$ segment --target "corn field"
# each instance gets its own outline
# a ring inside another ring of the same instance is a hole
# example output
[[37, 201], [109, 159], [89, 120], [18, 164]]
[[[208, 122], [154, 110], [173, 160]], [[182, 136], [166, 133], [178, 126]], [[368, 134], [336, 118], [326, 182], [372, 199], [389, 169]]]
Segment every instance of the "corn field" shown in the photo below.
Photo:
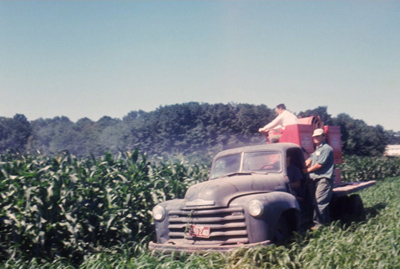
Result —
[[344, 157], [344, 163], [339, 165], [338, 168], [340, 168], [342, 173], [342, 180], [348, 182], [372, 180], [380, 180], [389, 177], [394, 177], [400, 175], [400, 157], [370, 157], [348, 156]]
[[162, 158], [149, 158], [136, 150], [115, 156], [106, 154], [100, 158], [89, 157], [85, 159], [79, 159], [66, 152], [54, 157], [47, 157], [40, 155], [0, 155], [0, 265], [4, 268], [77, 268], [117, 268], [307, 268], [391, 268], [400, 267], [400, 218], [398, 193], [400, 185], [400, 158], [367, 158], [347, 157], [341, 167], [343, 180], [354, 181], [376, 179], [379, 184], [360, 193], [368, 214], [366, 221], [344, 226], [338, 222], [315, 232], [295, 236], [289, 245], [240, 250], [226, 255], [211, 252], [207, 255], [153, 256], [147, 250], [146, 245], [153, 236], [151, 210], [155, 204], [167, 199], [182, 198], [187, 188], [191, 185], [207, 179], [209, 166], [201, 162], [194, 162], [181, 158], [173, 160]]
[[158, 203], [166, 199], [173, 199], [183, 196], [189, 185], [207, 178], [208, 167], [200, 165], [188, 165], [184, 163], [157, 161], [157, 166], [152, 165], [144, 155], [140, 155], [138, 150], [115, 158], [108, 154], [99, 159], [91, 158], [80, 160], [66, 152], [60, 156], [50, 158], [42, 156], [1, 156], [0, 171], [0, 219], [0, 256], [1, 262], [10, 258], [29, 257], [52, 259], [59, 257], [66, 257], [74, 263], [80, 263], [88, 253], [133, 241], [139, 241], [153, 236], [151, 209]]

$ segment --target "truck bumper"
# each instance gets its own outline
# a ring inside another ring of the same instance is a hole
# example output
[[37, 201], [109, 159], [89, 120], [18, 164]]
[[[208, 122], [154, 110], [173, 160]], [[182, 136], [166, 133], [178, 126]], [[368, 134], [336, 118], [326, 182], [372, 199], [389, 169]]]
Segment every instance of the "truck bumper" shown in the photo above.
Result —
[[233, 250], [241, 248], [249, 248], [259, 246], [264, 246], [272, 244], [270, 240], [260, 242], [251, 244], [224, 245], [191, 245], [183, 244], [179, 245], [179, 244], [168, 243], [161, 244], [150, 242], [148, 247], [150, 251], [154, 251], [167, 254], [174, 252], [184, 252], [189, 254], [192, 253], [216, 252], [224, 253]]

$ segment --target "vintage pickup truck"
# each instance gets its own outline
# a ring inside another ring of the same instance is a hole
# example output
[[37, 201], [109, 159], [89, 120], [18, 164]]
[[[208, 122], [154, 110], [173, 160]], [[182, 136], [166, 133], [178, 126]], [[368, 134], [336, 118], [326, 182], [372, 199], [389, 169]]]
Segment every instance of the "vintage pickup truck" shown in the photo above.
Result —
[[[280, 143], [242, 147], [223, 151], [217, 154], [213, 161], [208, 181], [191, 186], [187, 191], [184, 199], [178, 199], [166, 201], [159, 204], [153, 209], [153, 215], [156, 233], [156, 242], [149, 242], [149, 249], [164, 252], [181, 251], [186, 253], [210, 251], [217, 251], [224, 252], [230, 249], [283, 242], [292, 232], [306, 229], [311, 226], [313, 221], [314, 185], [307, 175], [303, 175], [300, 186], [295, 190], [291, 186], [288, 170], [289, 163], [301, 170], [304, 166], [308, 145], [308, 152], [314, 149], [309, 145], [312, 129], [316, 127], [311, 124], [300, 124], [287, 128], [290, 132], [285, 129], [286, 135], [290, 134], [291, 138], [282, 137]], [[332, 218], [337, 219], [345, 215], [357, 215], [362, 213], [363, 205], [359, 195], [352, 193], [368, 187], [374, 185], [375, 181], [347, 183], [341, 183], [339, 175], [335, 181], [332, 200], [330, 206]], [[336, 162], [341, 162], [341, 154], [335, 145], [335, 128], [327, 128], [328, 137], [334, 149]], [[285, 142], [292, 139], [295, 143]]]

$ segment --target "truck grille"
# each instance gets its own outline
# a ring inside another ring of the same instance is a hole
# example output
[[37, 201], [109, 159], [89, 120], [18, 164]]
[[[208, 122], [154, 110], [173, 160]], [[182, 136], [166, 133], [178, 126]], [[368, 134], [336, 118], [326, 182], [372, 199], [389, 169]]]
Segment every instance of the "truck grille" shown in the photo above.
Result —
[[[235, 207], [231, 208], [208, 209], [182, 210], [173, 210], [169, 212], [169, 239], [179, 239], [187, 241], [188, 244], [217, 244], [221, 245], [244, 244], [249, 242], [247, 234], [244, 212], [243, 208], [239, 207]], [[190, 232], [190, 227], [193, 225], [210, 230], [206, 237], [197, 236]]]

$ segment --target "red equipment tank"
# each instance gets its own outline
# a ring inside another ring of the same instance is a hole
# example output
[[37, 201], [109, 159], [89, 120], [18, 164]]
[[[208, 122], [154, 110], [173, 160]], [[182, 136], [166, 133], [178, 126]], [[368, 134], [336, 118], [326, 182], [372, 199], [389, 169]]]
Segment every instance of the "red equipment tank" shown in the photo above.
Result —
[[314, 130], [319, 128], [323, 128], [326, 134], [327, 138], [327, 143], [333, 148], [334, 154], [334, 163], [337, 164], [343, 163], [342, 154], [341, 141], [340, 126], [324, 126], [319, 116], [310, 116], [312, 117], [300, 118], [298, 120], [298, 124], [290, 125], [287, 126], [283, 129], [276, 131], [270, 131], [271, 135], [282, 135], [279, 139], [279, 143], [285, 142], [289, 142], [297, 144], [303, 148], [309, 156], [315, 149], [313, 141], [312, 136]]

